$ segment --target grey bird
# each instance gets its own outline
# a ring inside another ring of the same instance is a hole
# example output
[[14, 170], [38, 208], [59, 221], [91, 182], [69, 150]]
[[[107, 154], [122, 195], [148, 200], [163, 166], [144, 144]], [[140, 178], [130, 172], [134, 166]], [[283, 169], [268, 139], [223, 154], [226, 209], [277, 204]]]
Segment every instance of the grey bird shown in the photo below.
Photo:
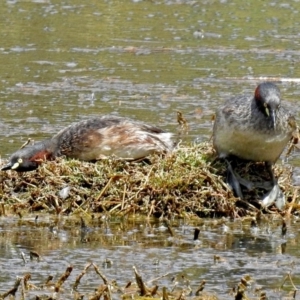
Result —
[[[220, 158], [226, 158], [233, 156], [243, 159], [256, 162], [265, 162], [270, 175], [273, 188], [263, 199], [263, 205], [268, 206], [275, 201], [276, 206], [281, 209], [284, 207], [285, 201], [282, 193], [278, 186], [277, 181], [273, 173], [272, 166], [278, 159], [292, 137], [294, 132], [297, 128], [295, 118], [286, 110], [281, 105], [281, 97], [279, 88], [273, 82], [263, 82], [257, 86], [253, 95], [243, 95], [230, 99], [221, 106], [217, 111], [213, 131], [213, 144]], [[242, 197], [240, 186], [243, 182], [238, 178], [237, 174], [233, 171], [229, 161], [227, 159], [229, 176], [231, 180], [230, 184], [234, 190], [238, 197]]]

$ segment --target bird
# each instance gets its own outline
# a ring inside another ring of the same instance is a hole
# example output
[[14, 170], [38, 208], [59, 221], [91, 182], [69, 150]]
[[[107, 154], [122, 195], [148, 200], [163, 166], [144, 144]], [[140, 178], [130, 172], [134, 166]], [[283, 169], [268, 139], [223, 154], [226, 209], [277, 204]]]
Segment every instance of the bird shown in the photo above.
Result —
[[13, 170], [21, 172], [32, 171], [36, 169], [41, 165], [43, 161], [50, 160], [63, 156], [84, 161], [89, 161], [93, 162], [102, 159], [114, 156], [120, 159], [129, 160], [141, 160], [154, 153], [169, 154], [174, 148], [177, 143], [173, 140], [174, 134], [170, 132], [166, 132], [159, 128], [140, 121], [133, 120], [129, 118], [111, 115], [105, 115], [98, 117], [93, 117], [70, 125], [60, 131], [52, 137], [21, 148], [11, 155], [7, 164], [1, 169], [2, 171]]
[[[297, 127], [295, 117], [281, 105], [281, 95], [278, 86], [272, 82], [267, 81], [259, 84], [252, 95], [242, 95], [232, 98], [227, 101], [217, 109], [213, 130], [213, 145], [219, 158], [227, 159], [229, 183], [238, 197], [243, 198], [240, 186], [243, 182], [233, 170], [229, 158], [232, 157], [237, 157], [241, 159], [256, 162], [265, 162], [266, 167], [271, 178], [272, 189], [263, 200], [263, 204], [268, 206], [278, 198], [282, 198], [282, 194], [273, 172], [272, 167], [278, 159], [292, 137]], [[282, 207], [285, 200], [280, 200], [277, 204]]]

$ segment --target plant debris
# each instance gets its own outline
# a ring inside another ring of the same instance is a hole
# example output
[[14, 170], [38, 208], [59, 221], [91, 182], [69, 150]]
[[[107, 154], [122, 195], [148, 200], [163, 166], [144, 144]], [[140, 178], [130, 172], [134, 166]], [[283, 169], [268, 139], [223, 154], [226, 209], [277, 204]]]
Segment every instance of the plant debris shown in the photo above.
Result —
[[[100, 273], [98, 266], [94, 263], [89, 263], [84, 269], [77, 278], [73, 286], [76, 287], [72, 292], [64, 291], [60, 292], [60, 288], [68, 278], [73, 269], [70, 265], [55, 285], [52, 281], [53, 276], [49, 276], [46, 284], [34, 285], [30, 283], [31, 278], [31, 274], [27, 273], [22, 277], [17, 278], [13, 288], [0, 295], [0, 299], [4, 299], [10, 295], [15, 297], [17, 292], [21, 294], [23, 298], [35, 295], [37, 300], [44, 300], [61, 299], [69, 295], [76, 300], [83, 299], [98, 300], [103, 299], [110, 300], [118, 298], [119, 299], [164, 299], [168, 300], [175, 299], [214, 300], [220, 299], [214, 293], [206, 292], [205, 289], [206, 280], [205, 279], [200, 282], [197, 288], [191, 288], [187, 279], [183, 275], [179, 280], [185, 282], [184, 286], [177, 287], [178, 282], [172, 287], [154, 285], [153, 287], [148, 287], [144, 282], [141, 275], [135, 266], [133, 267], [136, 283], [130, 282], [124, 287], [118, 286], [115, 279], [108, 281], [105, 276]], [[246, 295], [251, 289], [251, 282], [254, 280], [248, 275], [244, 275], [231, 291], [231, 299], [251, 299]], [[80, 283], [80, 279], [86, 275], [90, 268], [89, 276], [98, 274], [102, 280], [97, 289], [86, 294], [81, 294], [78, 290]], [[294, 298], [296, 295], [297, 289], [293, 282], [290, 271], [285, 277], [281, 286], [279, 289], [282, 289], [286, 282], [290, 282], [293, 290]], [[254, 291], [257, 297], [254, 299], [267, 299], [265, 291], [259, 288]], [[92, 266], [95, 272], [93, 274]], [[157, 282], [159, 278], [154, 279]]]
[[[183, 147], [178, 147], [174, 153], [166, 157], [152, 156], [150, 162], [128, 162], [112, 158], [92, 163], [60, 158], [54, 161], [45, 162], [38, 170], [24, 173], [18, 173], [13, 171], [3, 172], [0, 180], [1, 206], [1, 214], [7, 214], [8, 210], [18, 213], [21, 217], [23, 213], [41, 211], [50, 213], [70, 215], [76, 213], [102, 213], [121, 216], [138, 213], [143, 215], [170, 218], [171, 216], [196, 215], [200, 217], [240, 217], [251, 214], [263, 209], [259, 200], [265, 191], [255, 188], [243, 191], [244, 199], [236, 198], [226, 182], [226, 163], [218, 159], [210, 143], [204, 143]], [[290, 213], [298, 208], [298, 196], [291, 182], [291, 166], [276, 164], [275, 173], [287, 200], [286, 210]], [[235, 167], [240, 176], [256, 182], [269, 180], [268, 176], [263, 163], [256, 163], [239, 161]]]

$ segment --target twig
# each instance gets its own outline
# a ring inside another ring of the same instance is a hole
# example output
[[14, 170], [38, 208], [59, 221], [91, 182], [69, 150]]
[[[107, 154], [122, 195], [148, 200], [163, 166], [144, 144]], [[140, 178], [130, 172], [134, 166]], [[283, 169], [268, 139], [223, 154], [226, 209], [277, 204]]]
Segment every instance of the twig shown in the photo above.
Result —
[[119, 204], [118, 204], [115, 206], [110, 210], [109, 209], [109, 213], [111, 213], [122, 205], [120, 202]]
[[151, 174], [154, 167], [154, 164], [150, 169], [146, 176], [145, 175], [145, 179], [142, 186], [141, 186], [135, 194], [135, 195], [132, 196], [131, 199], [137, 199], [138, 194], [144, 189], [149, 180], [150, 176], [150, 174]]
[[81, 279], [86, 273], [86, 272], [88, 269], [92, 264], [93, 263], [89, 263], [89, 264], [85, 266], [84, 270], [78, 275], [73, 286], [73, 289], [76, 290], [79, 284]]
[[290, 273], [286, 273], [288, 274], [286, 275], [282, 284], [280, 287], [280, 289], [283, 288], [284, 285], [287, 279], [289, 279], [289, 280], [295, 291], [299, 291], [298, 290], [294, 284], [292, 279], [291, 276], [291, 272], [288, 272]]
[[15, 281], [14, 287], [5, 293], [0, 295], [0, 298], [4, 299], [5, 298], [10, 295], [15, 296], [16, 293], [21, 283], [22, 278], [17, 278], [16, 283]]
[[126, 190], [127, 190], [126, 184], [124, 184], [124, 187], [122, 201], [121, 210], [123, 210], [125, 201]]
[[292, 210], [298, 194], [299, 188], [297, 188], [299, 187], [295, 188], [293, 195], [293, 197], [291, 203], [289, 204], [289, 208], [287, 212], [286, 213], [286, 217], [290, 217]]
[[196, 296], [199, 296], [199, 294], [202, 290], [203, 291], [204, 288], [206, 283], [206, 280], [203, 280], [200, 284], [198, 288], [195, 293]]
[[289, 272], [288, 275], [288, 277], [294, 289], [294, 290], [298, 290], [294, 284], [292, 279], [291, 276], [291, 272]]
[[71, 273], [73, 269], [73, 268], [74, 267], [71, 266], [67, 267], [67, 268], [65, 272], [60, 278], [55, 285], [55, 291], [56, 293], [59, 292], [61, 286], [67, 279]]
[[143, 281], [141, 276], [138, 272], [135, 266], [133, 267], [134, 271], [136, 280], [138, 286], [140, 290], [140, 294], [141, 296], [145, 296], [147, 293], [147, 289]]
[[148, 283], [152, 283], [150, 282], [156, 281], [169, 275], [171, 274], [169, 272], [165, 274], [155, 278], [148, 281], [146, 282]]
[[98, 267], [95, 263], [92, 263], [92, 265], [93, 265], [96, 272], [101, 278], [106, 286], [107, 285], [109, 284], [109, 283], [106, 277], [104, 277], [106, 276], [102, 274]]
[[162, 299], [165, 300], [169, 300], [167, 289], [166, 287], [163, 287], [163, 295]]
[[97, 202], [100, 200], [100, 199], [104, 194], [108, 188], [112, 181], [113, 183], [113, 181], [118, 179], [124, 176], [122, 175], [118, 175], [120, 174], [111, 176], [107, 183], [101, 191], [99, 195], [98, 195], [94, 201]]
[[77, 214], [78, 211], [81, 212], [90, 217], [90, 214], [81, 207], [83, 206], [90, 200], [86, 200], [80, 205], [79, 205], [74, 201], [72, 204], [77, 207], [76, 208], [75, 210], [74, 208], [74, 212], [73, 210], [72, 215]]
[[171, 237], [175, 237], [175, 235], [174, 231], [171, 226], [168, 220], [166, 219], [165, 218], [165, 222], [164, 222], [167, 227], [168, 231], [169, 232]]
[[[102, 295], [106, 292], [108, 291], [109, 293], [108, 286], [106, 285], [101, 285], [97, 290], [94, 295], [90, 298], [88, 299], [91, 300], [100, 300]], [[106, 298], [105, 297], [108, 295], [105, 295], [104, 294], [104, 299], [108, 299]], [[109, 299], [111, 299], [110, 297]]]
[[[105, 294], [104, 299], [109, 300], [113, 299], [112, 298], [111, 293], [111, 289], [110, 285], [111, 286], [107, 279], [100, 271], [98, 267], [94, 262], [93, 264], [94, 268], [97, 274], [100, 276], [104, 283], [107, 288], [107, 292], [109, 294]], [[105, 292], [106, 290], [102, 291]]]

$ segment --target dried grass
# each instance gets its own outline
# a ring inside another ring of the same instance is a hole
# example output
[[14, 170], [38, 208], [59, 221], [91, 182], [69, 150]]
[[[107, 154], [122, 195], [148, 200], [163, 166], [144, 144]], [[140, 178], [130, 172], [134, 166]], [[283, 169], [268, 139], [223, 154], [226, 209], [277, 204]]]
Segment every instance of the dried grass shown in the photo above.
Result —
[[[171, 155], [165, 158], [154, 156], [150, 158], [151, 163], [141, 162], [127, 162], [114, 159], [104, 160], [93, 163], [84, 162], [60, 158], [55, 161], [45, 162], [38, 170], [25, 173], [19, 173], [11, 171], [1, 173], [0, 190], [2, 201], [2, 210], [12, 209], [15, 213], [23, 210], [32, 212], [41, 210], [45, 212], [71, 214], [84, 212], [89, 214], [99, 212], [123, 216], [135, 213], [142, 214], [147, 216], [166, 217], [193, 215], [213, 217], [227, 216], [236, 217], [248, 215], [260, 209], [259, 200], [259, 192], [255, 190], [246, 192], [244, 201], [237, 199], [224, 181], [226, 176], [226, 167], [225, 163], [217, 159], [210, 143], [203, 143], [186, 147], [180, 147]], [[279, 183], [287, 198], [287, 202], [291, 201], [296, 190], [291, 184], [291, 169], [287, 166], [276, 166], [276, 175], [280, 174]], [[238, 166], [239, 175], [254, 179], [260, 179], [265, 176], [264, 165], [260, 163], [247, 163], [242, 162]], [[63, 187], [70, 187], [70, 192], [61, 193]], [[296, 208], [297, 201], [292, 201]]]

